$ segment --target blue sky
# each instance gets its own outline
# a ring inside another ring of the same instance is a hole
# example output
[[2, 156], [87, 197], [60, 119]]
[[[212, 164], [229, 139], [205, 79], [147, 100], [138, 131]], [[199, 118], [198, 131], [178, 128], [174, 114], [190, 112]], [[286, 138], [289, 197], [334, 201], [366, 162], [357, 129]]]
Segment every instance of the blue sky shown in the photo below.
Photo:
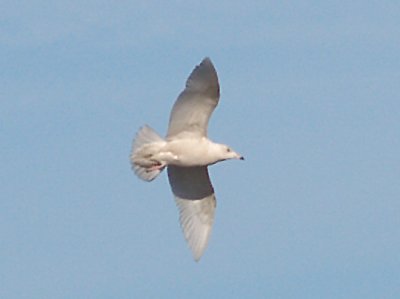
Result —
[[[3, 1], [0, 10], [0, 188], [0, 298], [397, 298], [400, 291], [400, 100], [400, 28], [399, 24], [400, 4], [394, 1], [305, 1], [298, 3], [282, 1], [220, 2], [90, 1], [51, 2], [47, 1]], [[151, 183], [141, 182], [131, 171], [128, 158], [132, 139], [139, 127], [146, 123], [165, 135], [170, 110], [189, 73], [206, 56], [211, 56], [220, 77], [221, 99], [209, 126], [209, 138], [230, 145], [246, 157], [246, 162], [230, 161], [211, 166], [210, 171], [218, 202], [215, 225], [208, 249], [199, 263], [193, 261], [179, 228], [178, 215], [165, 173]]]

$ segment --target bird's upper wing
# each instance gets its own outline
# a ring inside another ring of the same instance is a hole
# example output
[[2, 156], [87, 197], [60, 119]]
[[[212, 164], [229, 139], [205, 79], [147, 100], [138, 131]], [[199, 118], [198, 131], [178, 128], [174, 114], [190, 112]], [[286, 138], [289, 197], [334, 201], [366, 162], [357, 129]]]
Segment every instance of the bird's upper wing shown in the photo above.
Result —
[[220, 92], [218, 79], [216, 71], [210, 59], [206, 57], [192, 72], [186, 83], [186, 88], [181, 92], [172, 109], [170, 117], [167, 139], [185, 137], [192, 135], [196, 137], [207, 136], [207, 128], [209, 119], [214, 109], [218, 104]]
[[167, 167], [169, 180], [173, 194], [180, 213], [180, 221], [183, 232], [188, 244], [192, 251], [194, 259], [198, 261], [202, 255], [207, 245], [211, 233], [216, 205], [215, 195], [209, 177], [207, 167], [180, 167], [171, 165]]

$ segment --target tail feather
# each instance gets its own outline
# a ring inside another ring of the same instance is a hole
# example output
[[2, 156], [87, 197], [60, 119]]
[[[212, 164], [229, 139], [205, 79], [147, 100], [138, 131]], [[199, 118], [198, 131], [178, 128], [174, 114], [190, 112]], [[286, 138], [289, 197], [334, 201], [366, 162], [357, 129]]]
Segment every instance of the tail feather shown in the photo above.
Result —
[[162, 142], [164, 141], [152, 128], [147, 125], [145, 125], [138, 131], [134, 140], [133, 145], [133, 151], [137, 150], [143, 145], [154, 142]]
[[138, 177], [146, 181], [150, 181], [156, 178], [157, 176], [164, 168], [162, 165], [158, 164], [153, 160], [151, 160], [152, 155], [156, 154], [159, 148], [163, 145], [165, 141], [151, 128], [145, 124], [138, 132], [133, 142], [132, 150], [130, 158], [133, 170]]

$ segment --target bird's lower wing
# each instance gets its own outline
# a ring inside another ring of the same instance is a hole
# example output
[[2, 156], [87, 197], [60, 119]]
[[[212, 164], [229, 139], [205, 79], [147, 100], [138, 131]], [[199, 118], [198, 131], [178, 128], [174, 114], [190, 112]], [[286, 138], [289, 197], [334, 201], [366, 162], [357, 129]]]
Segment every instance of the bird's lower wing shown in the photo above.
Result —
[[204, 252], [208, 242], [212, 228], [216, 204], [214, 192], [208, 173], [207, 167], [186, 167], [168, 166], [168, 174], [169, 180], [173, 194], [180, 213], [180, 221], [183, 232], [188, 244], [192, 251], [194, 259], [198, 261]]

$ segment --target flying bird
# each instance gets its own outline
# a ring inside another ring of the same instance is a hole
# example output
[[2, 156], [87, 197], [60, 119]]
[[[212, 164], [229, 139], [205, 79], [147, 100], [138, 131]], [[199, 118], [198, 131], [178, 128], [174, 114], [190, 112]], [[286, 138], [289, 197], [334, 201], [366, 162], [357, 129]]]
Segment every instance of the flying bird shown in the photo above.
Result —
[[208, 242], [212, 228], [216, 205], [214, 190], [208, 174], [208, 166], [229, 159], [245, 159], [227, 145], [216, 143], [207, 138], [207, 130], [209, 119], [219, 101], [220, 91], [217, 73], [210, 59], [206, 57], [192, 72], [186, 82], [185, 88], [178, 97], [173, 107], [170, 115], [168, 131], [165, 139], [159, 136], [153, 129], [146, 125], [138, 131], [134, 140], [130, 158], [133, 169], [138, 177], [146, 181], [152, 181], [167, 167], [169, 181], [180, 215], [180, 221], [184, 236], [192, 252], [194, 258], [197, 262], [203, 254]]

